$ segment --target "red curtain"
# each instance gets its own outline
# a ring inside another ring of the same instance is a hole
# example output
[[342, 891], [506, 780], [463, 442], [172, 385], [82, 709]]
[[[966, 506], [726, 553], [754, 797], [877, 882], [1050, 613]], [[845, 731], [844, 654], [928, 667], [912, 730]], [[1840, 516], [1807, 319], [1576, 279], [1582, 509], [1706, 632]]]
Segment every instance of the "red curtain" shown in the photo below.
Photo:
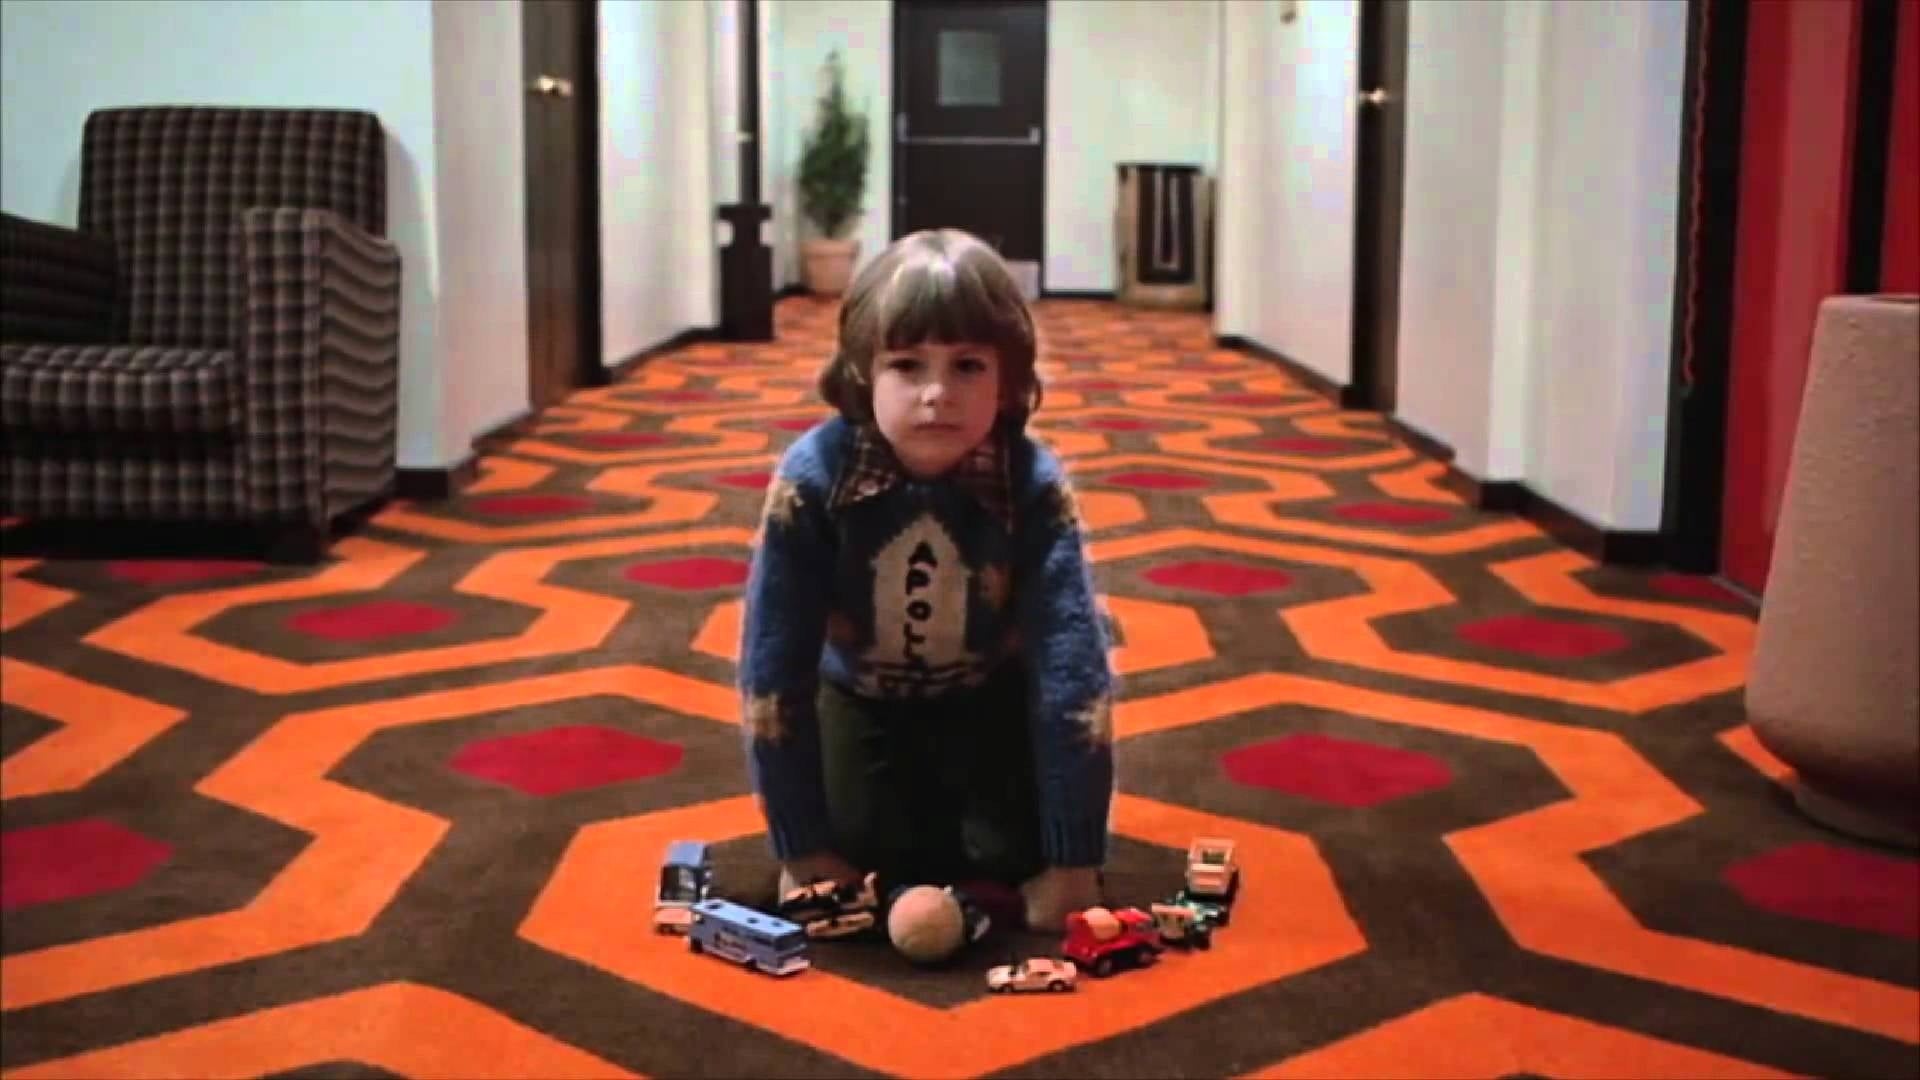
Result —
[[1890, 141], [1882, 251], [1882, 292], [1920, 292], [1920, 0], [1902, 0], [1899, 6], [1894, 73], [1894, 93], [1890, 126]]
[[1757, 0], [1749, 10], [1729, 383], [1722, 523], [1722, 573], [1733, 582], [1758, 594], [1764, 590], [1780, 501], [1793, 443], [1814, 323], [1821, 299], [1844, 290], [1860, 0]]

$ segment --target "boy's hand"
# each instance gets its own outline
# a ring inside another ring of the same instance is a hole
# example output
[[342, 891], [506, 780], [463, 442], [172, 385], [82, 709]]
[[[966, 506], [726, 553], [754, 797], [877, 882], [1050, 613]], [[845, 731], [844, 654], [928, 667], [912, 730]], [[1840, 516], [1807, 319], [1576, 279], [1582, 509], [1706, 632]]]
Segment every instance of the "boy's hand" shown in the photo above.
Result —
[[816, 880], [827, 879], [842, 885], [859, 883], [862, 878], [861, 873], [836, 852], [824, 851], [793, 859], [783, 864], [780, 888], [782, 897], [790, 889], [808, 884]]
[[1031, 930], [1057, 931], [1062, 929], [1067, 914], [1102, 904], [1100, 876], [1096, 867], [1050, 867], [1021, 885], [1020, 890], [1025, 901], [1026, 926]]

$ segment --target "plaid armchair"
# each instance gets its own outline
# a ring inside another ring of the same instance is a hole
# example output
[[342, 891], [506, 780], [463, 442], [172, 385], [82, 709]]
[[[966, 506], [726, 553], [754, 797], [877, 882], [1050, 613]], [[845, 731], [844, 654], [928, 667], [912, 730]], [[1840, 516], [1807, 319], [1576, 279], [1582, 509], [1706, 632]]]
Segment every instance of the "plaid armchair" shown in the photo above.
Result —
[[247, 522], [322, 539], [336, 516], [391, 492], [396, 456], [400, 257], [385, 236], [385, 156], [380, 121], [364, 111], [141, 106], [95, 111], [84, 127], [78, 230], [0, 214], [0, 427], [6, 470], [1, 511], [28, 518]]

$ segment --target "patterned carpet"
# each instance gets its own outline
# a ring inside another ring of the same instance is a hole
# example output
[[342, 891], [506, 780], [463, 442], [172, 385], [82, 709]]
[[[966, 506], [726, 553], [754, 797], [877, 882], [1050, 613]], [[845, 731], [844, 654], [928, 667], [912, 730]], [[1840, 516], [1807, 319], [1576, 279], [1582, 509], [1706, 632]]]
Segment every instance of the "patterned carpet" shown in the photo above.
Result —
[[1072, 463], [1125, 679], [1112, 893], [1139, 904], [1173, 892], [1191, 836], [1233, 836], [1246, 874], [1240, 904], [1214, 946], [1056, 996], [987, 996], [985, 967], [1059, 942], [997, 930], [951, 971], [917, 971], [875, 941], [816, 944], [815, 969], [784, 981], [745, 972], [649, 932], [653, 878], [670, 839], [712, 841], [723, 894], [766, 903], [774, 880], [743, 774], [730, 681], [741, 584], [763, 485], [780, 449], [819, 415], [810, 376], [829, 345], [830, 307], [784, 301], [775, 347], [694, 346], [649, 363], [623, 384], [580, 394], [486, 456], [478, 484], [444, 505], [392, 505], [311, 570], [228, 561], [6, 560], [0, 1076], [694, 1076], [1911, 1076], [1920, 1070], [1920, 869], [1912, 858], [1851, 843], [1803, 822], [1778, 793], [1780, 769], [1743, 726], [1739, 696], [1755, 628], [1737, 603], [1702, 580], [1597, 567], [1515, 518], [1467, 509], [1372, 415], [1340, 412], [1261, 361], [1212, 348], [1205, 318], [1072, 301], [1042, 304], [1050, 396], [1035, 425]]

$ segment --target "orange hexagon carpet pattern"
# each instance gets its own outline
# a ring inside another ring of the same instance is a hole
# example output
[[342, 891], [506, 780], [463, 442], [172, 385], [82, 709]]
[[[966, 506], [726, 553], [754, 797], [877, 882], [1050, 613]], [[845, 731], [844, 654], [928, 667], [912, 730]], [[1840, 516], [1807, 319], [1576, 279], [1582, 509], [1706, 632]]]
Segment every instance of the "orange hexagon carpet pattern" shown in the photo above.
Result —
[[1822, 831], [1779, 796], [1785, 773], [1744, 727], [1740, 698], [1755, 631], [1747, 609], [1703, 580], [1596, 565], [1520, 519], [1468, 507], [1374, 415], [1340, 410], [1263, 360], [1213, 346], [1205, 316], [1051, 299], [1038, 306], [1047, 399], [1032, 425], [1071, 468], [1123, 691], [1112, 718], [1120, 764], [1108, 898], [1143, 907], [1178, 890], [1190, 839], [1233, 837], [1244, 885], [1214, 944], [1054, 995], [989, 995], [982, 974], [1010, 956], [1056, 953], [1060, 940], [1001, 924], [949, 969], [913, 968], [882, 940], [816, 941], [810, 971], [779, 980], [696, 954], [651, 927], [654, 880], [670, 841], [706, 840], [722, 896], [770, 906], [777, 878], [741, 756], [733, 682], [741, 598], [764, 488], [783, 448], [825, 414], [811, 383], [831, 347], [833, 307], [801, 298], [781, 303], [775, 344], [695, 344], [657, 356], [614, 385], [583, 391], [484, 448], [476, 481], [444, 503], [391, 503], [309, 569], [218, 559], [6, 558], [0, 565], [0, 1027], [0, 1077], [1172, 1076], [1373, 1077], [1913, 1075], [1920, 1064], [1920, 863]]

